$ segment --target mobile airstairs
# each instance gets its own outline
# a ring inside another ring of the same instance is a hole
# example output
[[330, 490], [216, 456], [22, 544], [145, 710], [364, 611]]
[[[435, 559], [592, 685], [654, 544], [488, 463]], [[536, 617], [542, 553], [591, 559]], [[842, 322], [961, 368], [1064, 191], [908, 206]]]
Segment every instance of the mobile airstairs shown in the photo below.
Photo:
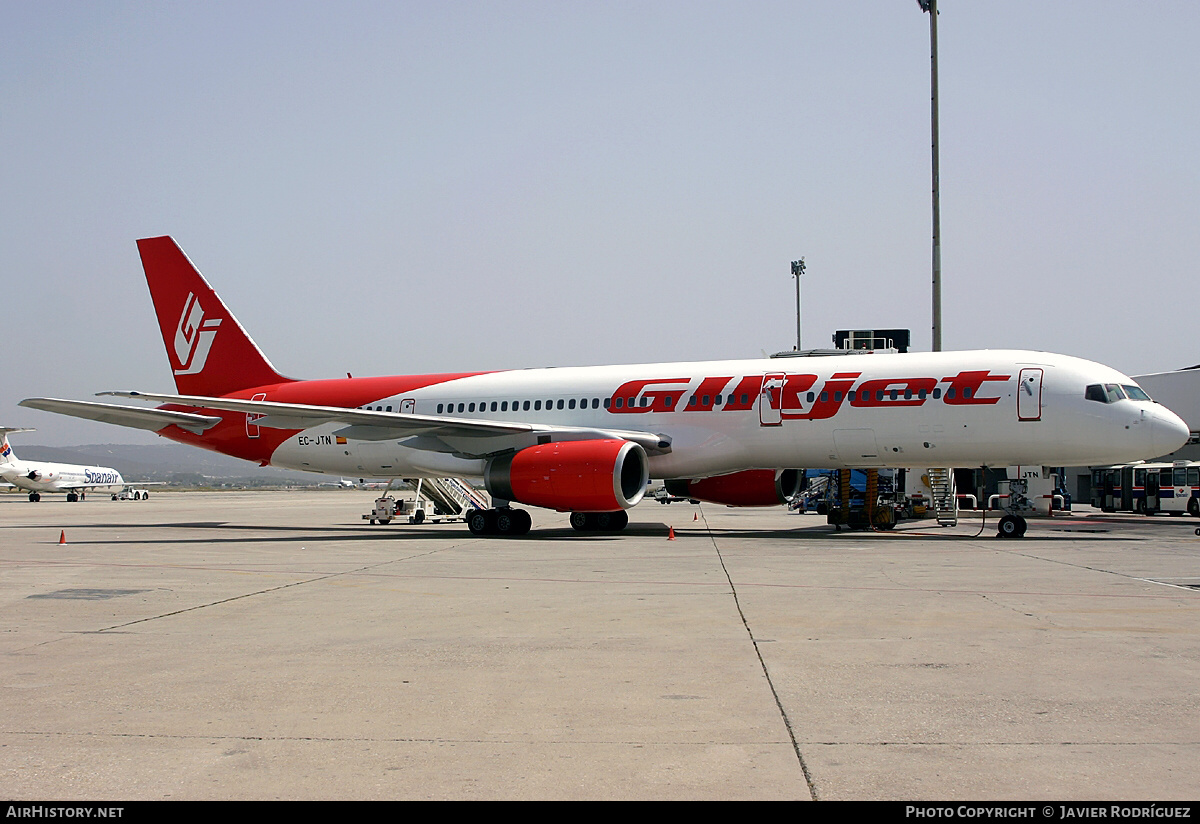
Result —
[[402, 479], [414, 488], [414, 493], [397, 498], [389, 493], [391, 484], [381, 497], [376, 499], [372, 511], [361, 517], [373, 524], [388, 524], [395, 520], [402, 519], [411, 524], [463, 521], [472, 509], [489, 509], [491, 505], [487, 493], [476, 489], [464, 480], [456, 478], [424, 478], [420, 479]]

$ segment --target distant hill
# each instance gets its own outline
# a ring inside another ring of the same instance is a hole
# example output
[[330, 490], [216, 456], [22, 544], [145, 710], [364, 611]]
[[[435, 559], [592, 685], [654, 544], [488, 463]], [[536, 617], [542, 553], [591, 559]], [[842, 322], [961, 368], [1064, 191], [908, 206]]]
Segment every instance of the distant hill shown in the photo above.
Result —
[[127, 481], [180, 481], [186, 483], [199, 483], [205, 480], [230, 483], [239, 482], [254, 485], [281, 483], [307, 485], [329, 481], [329, 476], [262, 466], [206, 450], [173, 443], [141, 445], [121, 444], [97, 444], [72, 447], [56, 447], [13, 443], [15, 451], [20, 458], [28, 460], [109, 466], [119, 471]]

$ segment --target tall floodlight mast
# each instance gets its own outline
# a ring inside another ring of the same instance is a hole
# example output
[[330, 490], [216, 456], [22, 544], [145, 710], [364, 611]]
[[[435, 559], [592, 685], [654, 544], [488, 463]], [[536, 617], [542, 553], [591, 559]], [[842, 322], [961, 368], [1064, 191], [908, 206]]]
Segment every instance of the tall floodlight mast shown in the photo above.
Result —
[[796, 313], [797, 335], [796, 352], [802, 351], [801, 305], [801, 284], [800, 279], [805, 270], [804, 258], [791, 262], [791, 268], [792, 274], [796, 279]]
[[932, 251], [932, 351], [942, 351], [941, 320], [941, 260], [940, 237], [939, 166], [938, 134], [939, 130], [938, 111], [937, 9], [936, 0], [917, 0], [921, 10], [930, 15], [931, 67], [931, 122], [932, 144], [932, 202], [933, 218]]

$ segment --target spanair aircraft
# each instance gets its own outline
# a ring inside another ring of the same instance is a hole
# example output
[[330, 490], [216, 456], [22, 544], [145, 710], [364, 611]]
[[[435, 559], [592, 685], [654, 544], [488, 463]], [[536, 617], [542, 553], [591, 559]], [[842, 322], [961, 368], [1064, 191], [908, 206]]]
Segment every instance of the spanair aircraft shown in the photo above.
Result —
[[649, 478], [666, 479], [675, 494], [726, 505], [777, 505], [797, 490], [802, 467], [922, 467], [1115, 464], [1166, 454], [1186, 442], [1189, 431], [1181, 419], [1148, 397], [1130, 378], [1108, 367], [1073, 357], [1026, 351], [980, 351], [867, 355], [786, 360], [759, 359], [294, 381], [279, 374], [170, 236], [137, 241], [178, 393], [101, 392], [162, 404], [157, 408], [43, 398], [22, 400], [22, 406], [155, 431], [168, 438], [268, 465], [335, 474], [388, 478], [481, 477], [496, 506], [467, 517], [475, 534], [522, 534], [530, 528], [530, 516], [513, 502], [568, 512], [578, 530], [620, 530], [628, 522], [627, 510], [642, 500]]
[[66, 500], [70, 502], [83, 500], [88, 490], [99, 490], [114, 493], [120, 492], [126, 485], [119, 472], [109, 467], [89, 466], [20, 460], [15, 454], [7, 438], [10, 433], [35, 431], [31, 429], [0, 427], [0, 480], [17, 488], [28, 491], [30, 502], [40, 501], [42, 492], [66, 492]]

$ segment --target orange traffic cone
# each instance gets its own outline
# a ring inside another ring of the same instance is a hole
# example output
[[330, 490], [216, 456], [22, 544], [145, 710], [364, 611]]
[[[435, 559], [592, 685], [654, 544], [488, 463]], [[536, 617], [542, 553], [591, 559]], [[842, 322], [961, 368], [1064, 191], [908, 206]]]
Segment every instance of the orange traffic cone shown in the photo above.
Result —
[[669, 528], [669, 532], [668, 541], [672, 541], [676, 540], [675, 533], [673, 526]]
[[60, 539], [58, 543], [61, 545], [65, 545], [67, 543], [65, 537], [65, 530], [60, 531]]
[[698, 520], [698, 513], [694, 513], [694, 517], [693, 519], [694, 521]]

